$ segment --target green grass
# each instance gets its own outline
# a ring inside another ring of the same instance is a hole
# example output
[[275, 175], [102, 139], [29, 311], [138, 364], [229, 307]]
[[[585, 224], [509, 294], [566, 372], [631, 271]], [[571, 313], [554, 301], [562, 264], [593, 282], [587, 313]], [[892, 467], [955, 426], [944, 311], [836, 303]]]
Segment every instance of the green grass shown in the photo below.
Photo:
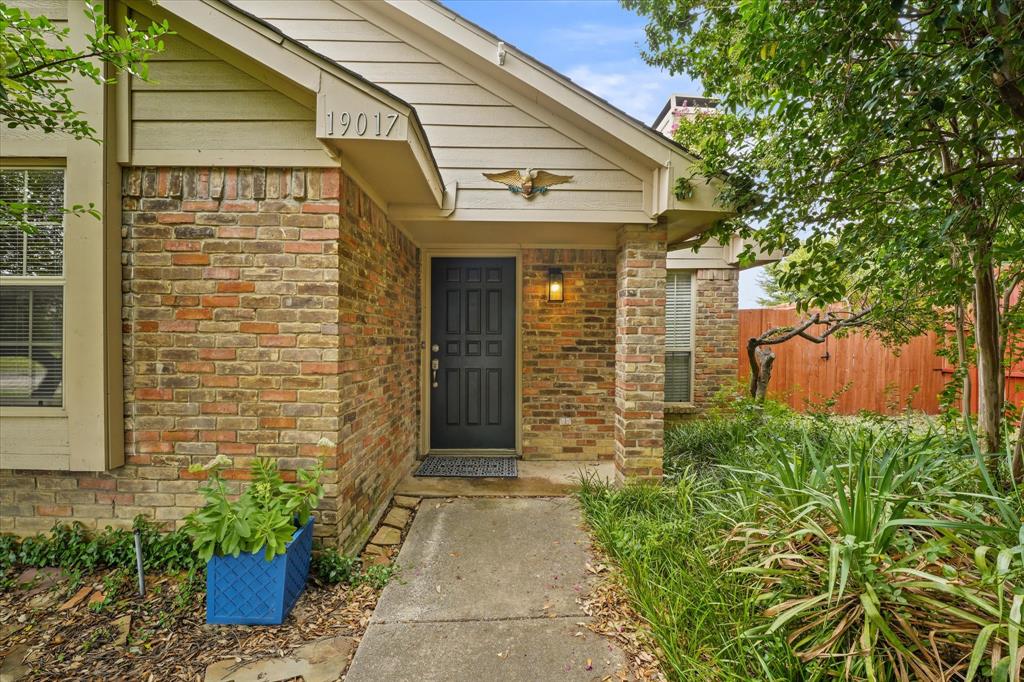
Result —
[[838, 420], [824, 416], [800, 417], [778, 407], [740, 404], [730, 413], [695, 421], [666, 434], [666, 482], [663, 486], [631, 485], [617, 490], [592, 480], [583, 481], [578, 496], [597, 541], [620, 566], [627, 591], [663, 651], [666, 672], [672, 680], [851, 680], [950, 679], [1015, 680], [1006, 653], [1024, 641], [1019, 615], [1024, 602], [1024, 509], [1019, 489], [1000, 489], [987, 477], [974, 438], [887, 420]]
[[710, 509], [710, 490], [698, 474], [677, 472], [676, 483], [670, 486], [631, 485], [619, 491], [587, 480], [581, 487], [580, 496], [587, 519], [599, 542], [622, 569], [627, 591], [663, 651], [666, 671], [675, 680], [736, 680], [767, 679], [750, 647], [761, 647], [766, 658], [780, 658], [778, 669], [783, 670], [795, 666], [779, 637], [767, 644], [743, 638], [742, 634], [755, 624], [756, 612], [752, 607], [754, 594], [753, 580], [732, 572], [728, 557], [716, 547], [729, 526], [729, 519]]

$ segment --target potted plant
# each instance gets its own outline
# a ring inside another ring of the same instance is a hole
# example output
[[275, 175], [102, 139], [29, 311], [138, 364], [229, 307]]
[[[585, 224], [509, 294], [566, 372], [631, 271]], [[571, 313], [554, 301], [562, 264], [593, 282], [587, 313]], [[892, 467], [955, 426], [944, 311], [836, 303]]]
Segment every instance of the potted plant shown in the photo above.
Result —
[[207, 563], [207, 622], [221, 624], [281, 624], [304, 589], [311, 561], [313, 529], [312, 511], [325, 493], [320, 481], [323, 466], [298, 470], [295, 483], [283, 482], [276, 460], [261, 458], [252, 461], [252, 483], [234, 500], [219, 472], [221, 467], [232, 464], [230, 459], [219, 456], [198, 470], [209, 471], [208, 484], [199, 489], [206, 499], [206, 505], [186, 517], [185, 529], [192, 536], [194, 549]]

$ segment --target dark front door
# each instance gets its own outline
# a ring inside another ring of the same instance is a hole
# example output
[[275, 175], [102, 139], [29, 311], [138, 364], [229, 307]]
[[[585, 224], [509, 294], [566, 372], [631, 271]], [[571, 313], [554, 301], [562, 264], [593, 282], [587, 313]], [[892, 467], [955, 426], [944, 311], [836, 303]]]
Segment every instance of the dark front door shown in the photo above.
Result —
[[515, 445], [515, 313], [516, 305], [515, 260], [511, 258], [433, 258], [431, 280], [430, 394], [431, 449], [513, 449]]

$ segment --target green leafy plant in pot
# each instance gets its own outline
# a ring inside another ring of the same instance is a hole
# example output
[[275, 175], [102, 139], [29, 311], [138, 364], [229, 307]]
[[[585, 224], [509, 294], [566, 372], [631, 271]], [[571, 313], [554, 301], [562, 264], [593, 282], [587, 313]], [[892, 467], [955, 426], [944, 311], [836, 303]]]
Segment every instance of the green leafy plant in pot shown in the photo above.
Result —
[[322, 462], [309, 469], [298, 469], [295, 483], [284, 482], [275, 459], [256, 459], [252, 464], [252, 481], [238, 496], [233, 496], [220, 471], [231, 464], [230, 458], [219, 456], [207, 464], [189, 470], [209, 472], [208, 482], [200, 491], [207, 503], [186, 517], [185, 530], [192, 538], [194, 549], [207, 564], [207, 622], [227, 624], [278, 624], [282, 622], [304, 589], [312, 553], [312, 513], [324, 495]]

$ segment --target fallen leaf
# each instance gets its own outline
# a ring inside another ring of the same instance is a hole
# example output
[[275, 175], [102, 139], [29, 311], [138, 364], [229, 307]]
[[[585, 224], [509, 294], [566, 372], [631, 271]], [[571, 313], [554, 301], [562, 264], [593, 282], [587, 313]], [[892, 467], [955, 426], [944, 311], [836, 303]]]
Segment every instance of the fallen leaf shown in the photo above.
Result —
[[79, 591], [69, 599], [58, 607], [58, 611], [62, 611], [70, 609], [77, 605], [87, 597], [91, 593], [93, 588], [89, 586], [86, 586], [79, 589]]
[[116, 619], [110, 624], [116, 629], [117, 633], [111, 643], [116, 647], [121, 647], [126, 646], [131, 625], [131, 614]]

